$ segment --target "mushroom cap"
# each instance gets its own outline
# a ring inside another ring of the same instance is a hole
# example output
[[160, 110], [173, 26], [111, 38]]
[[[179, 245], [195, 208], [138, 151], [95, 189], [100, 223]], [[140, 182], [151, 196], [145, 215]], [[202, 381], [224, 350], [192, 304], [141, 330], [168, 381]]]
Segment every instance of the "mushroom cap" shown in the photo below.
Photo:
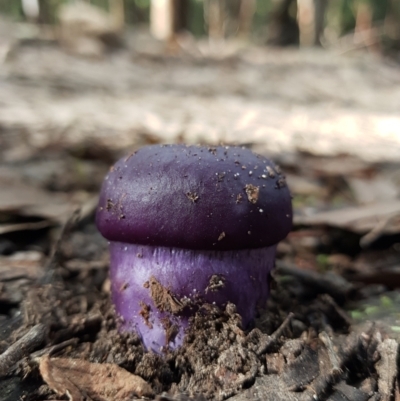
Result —
[[111, 241], [136, 244], [204, 250], [228, 250], [266, 247], [277, 243], [286, 237], [292, 226], [292, 212], [291, 197], [284, 178], [279, 169], [272, 161], [245, 148], [226, 146], [213, 147], [176, 145], [154, 145], [142, 148], [133, 154], [119, 160], [110, 170], [103, 183], [96, 218], [97, 226], [104, 237]]

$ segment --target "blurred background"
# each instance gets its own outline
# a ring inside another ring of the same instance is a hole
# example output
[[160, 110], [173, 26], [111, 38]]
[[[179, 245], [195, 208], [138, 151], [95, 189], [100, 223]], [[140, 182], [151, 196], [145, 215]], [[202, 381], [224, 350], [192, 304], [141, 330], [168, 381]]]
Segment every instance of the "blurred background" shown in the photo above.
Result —
[[[196, 38], [207, 37], [214, 40], [228, 38], [239, 38], [249, 40], [255, 43], [282, 46], [322, 46], [328, 48], [334, 46], [366, 47], [373, 51], [378, 51], [397, 57], [400, 45], [400, 3], [395, 0], [91, 0], [86, 0], [87, 7], [81, 9], [81, 20], [85, 19], [88, 26], [90, 22], [100, 24], [101, 15], [104, 23], [108, 18], [108, 31], [113, 25], [114, 31], [130, 28], [149, 27], [156, 38], [171, 40], [174, 34], [185, 32]], [[34, 23], [50, 28], [60, 24], [64, 26], [74, 12], [79, 16], [79, 1], [63, 0], [0, 0], [0, 12], [16, 21]]]
[[398, 64], [400, 60], [400, 3], [396, 0], [97, 0], [90, 1], [43, 0], [0, 0], [0, 42], [1, 94], [0, 121], [4, 133], [0, 138], [4, 157], [21, 157], [56, 142], [75, 144], [93, 139], [109, 149], [125, 149], [147, 140], [169, 142], [255, 143], [261, 150], [275, 153], [304, 151], [326, 155], [349, 153], [370, 160], [395, 160], [400, 158], [399, 119], [400, 93]]
[[[91, 278], [101, 273], [100, 288], [106, 276], [108, 262], [105, 242], [97, 233], [93, 220], [100, 185], [111, 164], [118, 158], [144, 145], [162, 143], [239, 144], [272, 157], [286, 172], [295, 210], [294, 229], [278, 249], [283, 276], [303, 277], [303, 271], [344, 279], [330, 293], [340, 305], [350, 300], [355, 289], [361, 305], [345, 305], [355, 319], [376, 318], [383, 313], [394, 333], [400, 333], [399, 297], [400, 275], [400, 2], [396, 0], [99, 0], [88, 1], [46, 0], [0, 0], [0, 265], [0, 303], [11, 310], [24, 299], [24, 289], [42, 274], [43, 261], [49, 254], [58, 232], [53, 229], [63, 224], [77, 204], [82, 206], [82, 222], [61, 248], [67, 270]], [[295, 279], [292, 290], [299, 298], [311, 295], [309, 286], [301, 287]]]

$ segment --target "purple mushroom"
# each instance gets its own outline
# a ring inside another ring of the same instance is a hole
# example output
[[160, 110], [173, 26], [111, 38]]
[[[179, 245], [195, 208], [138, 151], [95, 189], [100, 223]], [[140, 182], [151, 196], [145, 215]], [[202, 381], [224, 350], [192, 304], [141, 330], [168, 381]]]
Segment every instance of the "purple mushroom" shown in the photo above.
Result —
[[103, 183], [96, 218], [97, 226], [104, 237], [110, 241], [111, 265], [110, 270], [112, 299], [121, 321], [121, 330], [136, 331], [141, 337], [146, 348], [160, 353], [164, 346], [175, 348], [181, 345], [191, 316], [204, 302], [223, 307], [229, 302], [234, 303], [245, 327], [254, 319], [257, 307], [265, 304], [269, 293], [269, 274], [274, 265], [276, 244], [286, 237], [292, 226], [292, 210], [290, 194], [279, 168], [266, 158], [241, 147], [220, 146], [214, 147], [175, 145], [157, 145], [142, 148], [133, 154], [118, 161], [110, 170]]

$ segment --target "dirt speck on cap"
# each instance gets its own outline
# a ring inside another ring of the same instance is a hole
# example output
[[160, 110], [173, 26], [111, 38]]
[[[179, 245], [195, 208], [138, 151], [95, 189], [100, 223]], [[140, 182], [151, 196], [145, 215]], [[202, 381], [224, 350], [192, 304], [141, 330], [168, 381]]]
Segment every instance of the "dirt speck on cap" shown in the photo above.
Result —
[[276, 175], [276, 171], [270, 166], [266, 166], [266, 171], [268, 172], [268, 176], [271, 178], [274, 178]]
[[251, 184], [247, 184], [245, 187], [245, 189], [249, 202], [253, 203], [254, 204], [258, 201], [259, 195], [259, 186], [255, 186]]
[[187, 192], [186, 195], [189, 200], [194, 203], [199, 199], [199, 197], [196, 192]]
[[286, 187], [286, 181], [284, 177], [280, 177], [277, 181], [276, 184], [276, 188], [279, 189], [285, 187]]

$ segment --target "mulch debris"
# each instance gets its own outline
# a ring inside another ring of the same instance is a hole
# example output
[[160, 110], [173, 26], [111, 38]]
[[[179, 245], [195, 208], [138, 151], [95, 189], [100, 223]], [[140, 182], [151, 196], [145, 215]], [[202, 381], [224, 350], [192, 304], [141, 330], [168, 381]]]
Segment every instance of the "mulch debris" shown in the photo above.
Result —
[[[167, 350], [163, 356], [145, 352], [139, 338], [134, 334], [121, 334], [109, 298], [106, 245], [93, 228], [90, 219], [83, 228], [74, 218], [64, 227], [50, 261], [39, 276], [26, 276], [30, 283], [19, 288], [23, 295], [17, 324], [12, 317], [3, 317], [0, 335], [2, 353], [0, 357], [0, 399], [5, 401], [22, 397], [26, 400], [46, 400], [57, 399], [61, 396], [72, 401], [89, 400], [98, 401], [144, 397], [160, 400], [256, 400], [346, 400], [350, 401], [385, 400], [398, 400], [398, 342], [390, 338], [383, 328], [371, 323], [362, 329], [352, 326], [352, 320], [340, 305], [354, 288], [343, 278], [327, 276], [298, 269], [279, 261], [271, 296], [266, 309], [261, 311], [252, 330], [243, 330], [240, 317], [233, 304], [228, 304], [223, 311], [212, 305], [206, 305], [194, 317], [183, 347], [175, 351]], [[84, 242], [97, 244], [97, 262], [80, 247], [74, 247], [77, 234]], [[296, 291], [282, 279], [289, 275], [298, 282]]]

